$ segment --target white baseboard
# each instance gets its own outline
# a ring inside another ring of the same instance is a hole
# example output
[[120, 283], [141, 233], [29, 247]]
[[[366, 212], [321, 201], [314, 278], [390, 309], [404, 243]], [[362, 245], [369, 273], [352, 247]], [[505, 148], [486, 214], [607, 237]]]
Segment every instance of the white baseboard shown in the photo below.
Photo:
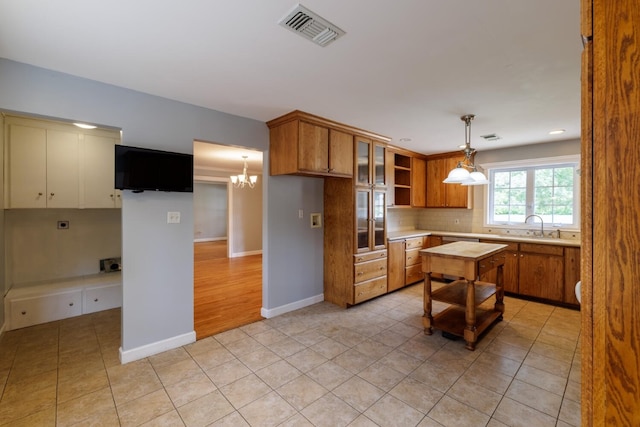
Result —
[[226, 241], [227, 239], [227, 237], [216, 237], [214, 238], [200, 238], [194, 239], [194, 243], [206, 242], [215, 241]]
[[120, 354], [120, 362], [124, 364], [147, 357], [192, 343], [196, 341], [196, 335], [194, 331], [188, 333], [163, 340], [129, 350], [123, 351], [121, 346], [119, 350]]
[[315, 304], [324, 301], [324, 294], [320, 294], [315, 296], [291, 303], [278, 307], [270, 309], [261, 308], [261, 316], [265, 318], [271, 318], [279, 315]]
[[242, 257], [246, 256], [262, 254], [262, 250], [257, 250], [255, 251], [251, 251], [234, 253], [230, 255], [230, 258]]

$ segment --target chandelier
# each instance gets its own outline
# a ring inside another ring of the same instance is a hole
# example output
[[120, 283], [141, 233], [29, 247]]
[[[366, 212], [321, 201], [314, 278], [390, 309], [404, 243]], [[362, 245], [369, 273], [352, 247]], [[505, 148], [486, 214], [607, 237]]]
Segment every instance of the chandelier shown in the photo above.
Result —
[[456, 167], [450, 171], [447, 177], [443, 182], [449, 184], [460, 184], [464, 186], [473, 185], [484, 185], [490, 183], [482, 172], [479, 172], [473, 162], [474, 155], [476, 150], [470, 147], [470, 122], [474, 119], [475, 115], [472, 114], [462, 115], [461, 120], [465, 122], [465, 146], [462, 151], [465, 157], [462, 161], [459, 161]]
[[253, 175], [249, 176], [247, 172], [248, 167], [247, 164], [247, 160], [248, 156], [242, 156], [244, 161], [242, 174], [230, 176], [230, 179], [234, 186], [238, 188], [243, 188], [246, 186], [253, 189], [257, 181], [257, 175]]

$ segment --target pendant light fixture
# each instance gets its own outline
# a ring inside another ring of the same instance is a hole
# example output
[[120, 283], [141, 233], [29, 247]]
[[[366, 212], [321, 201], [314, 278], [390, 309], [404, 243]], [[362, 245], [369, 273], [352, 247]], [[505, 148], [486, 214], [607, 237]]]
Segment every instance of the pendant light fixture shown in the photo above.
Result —
[[465, 186], [472, 185], [484, 185], [490, 183], [482, 172], [479, 172], [473, 162], [473, 158], [476, 150], [470, 147], [470, 125], [475, 116], [472, 114], [468, 114], [461, 116], [461, 120], [465, 122], [465, 146], [462, 151], [464, 155], [464, 159], [458, 162], [456, 168], [452, 169], [443, 183], [452, 184], [460, 184]]
[[244, 161], [242, 174], [230, 176], [230, 179], [234, 186], [238, 188], [243, 188], [246, 186], [253, 189], [257, 181], [257, 175], [253, 175], [249, 176], [247, 170], [248, 169], [247, 160], [248, 156], [242, 156]]

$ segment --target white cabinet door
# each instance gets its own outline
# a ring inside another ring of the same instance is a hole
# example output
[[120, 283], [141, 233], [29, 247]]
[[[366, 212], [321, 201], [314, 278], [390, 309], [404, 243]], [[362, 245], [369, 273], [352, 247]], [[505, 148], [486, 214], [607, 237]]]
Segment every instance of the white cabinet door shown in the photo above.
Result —
[[83, 191], [84, 199], [82, 207], [89, 208], [111, 208], [120, 207], [120, 191], [114, 190], [114, 179], [115, 157], [114, 148], [117, 141], [113, 138], [102, 136], [85, 134], [83, 143], [82, 167], [82, 171], [84, 187]]
[[15, 329], [76, 316], [82, 314], [82, 290], [73, 290], [71, 291], [28, 298], [16, 299], [10, 302], [10, 329]]
[[47, 180], [47, 208], [79, 208], [79, 134], [75, 133], [55, 130], [47, 130], [47, 162], [46, 166]]
[[46, 208], [46, 182], [47, 142], [45, 129], [14, 124], [10, 124], [9, 129], [8, 160], [8, 195], [7, 206], [11, 208]]
[[119, 284], [111, 284], [109, 285], [99, 286], [85, 289], [84, 292], [83, 309], [83, 313], [91, 313], [123, 306], [122, 305], [122, 286]]

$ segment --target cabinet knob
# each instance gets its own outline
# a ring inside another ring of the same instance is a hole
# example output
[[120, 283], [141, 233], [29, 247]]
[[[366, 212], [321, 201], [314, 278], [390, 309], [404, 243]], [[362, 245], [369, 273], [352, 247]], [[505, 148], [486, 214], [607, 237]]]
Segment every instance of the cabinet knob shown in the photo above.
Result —
[[53, 193], [50, 193], [51, 198], [52, 197], [56, 194], [52, 192]]
[[520, 257], [523, 258], [524, 256], [525, 255], [521, 254]]
[[381, 265], [380, 270], [384, 270], [385, 268], [386, 267], [382, 266]]
[[70, 305], [68, 306], [72, 306], [75, 304], [72, 302], [68, 304]]
[[22, 315], [26, 315], [26, 311], [22, 311], [21, 313]]
[[39, 191], [38, 196], [42, 196], [43, 194], [44, 193], [40, 192]]
[[410, 260], [413, 258], [410, 256], [406, 258], [408, 259], [406, 260]]
[[109, 197], [114, 198], [114, 195], [112, 194], [109, 195], [111, 196]]
[[94, 302], [98, 302], [98, 298], [96, 298], [95, 297]]
[[363, 275], [363, 272], [358, 272], [357, 275], [359, 276]]

